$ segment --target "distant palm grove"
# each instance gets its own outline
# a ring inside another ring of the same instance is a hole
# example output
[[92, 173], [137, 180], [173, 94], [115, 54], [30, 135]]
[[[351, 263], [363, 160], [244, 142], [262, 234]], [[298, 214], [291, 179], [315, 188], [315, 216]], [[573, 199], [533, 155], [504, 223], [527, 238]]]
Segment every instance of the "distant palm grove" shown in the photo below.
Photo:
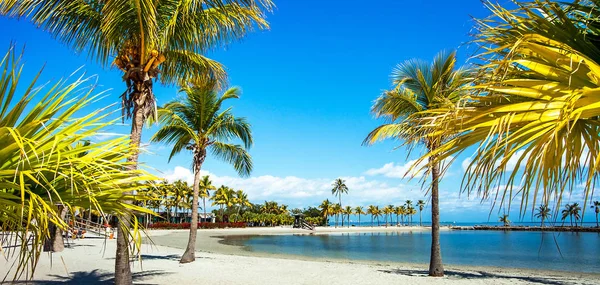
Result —
[[[82, 216], [113, 224], [118, 230], [114, 280], [117, 285], [132, 284], [130, 256], [139, 254], [143, 227], [189, 227], [187, 246], [179, 261], [183, 263], [195, 261], [197, 229], [212, 224], [226, 226], [276, 226], [293, 224], [295, 214], [312, 224], [348, 227], [366, 222], [373, 226], [422, 225], [422, 211], [427, 207], [431, 212], [430, 276], [444, 276], [440, 238], [440, 183], [456, 157], [471, 153], [460, 189], [451, 189], [492, 203], [495, 210], [510, 208], [515, 201], [521, 217], [532, 214], [542, 226], [559, 221], [571, 227], [582, 226], [585, 211], [594, 211], [597, 228], [600, 204], [594, 191], [600, 170], [600, 1], [516, 0], [506, 5], [484, 0], [490, 16], [474, 20], [470, 44], [477, 47], [470, 65], [457, 62], [456, 51], [441, 51], [429, 61], [410, 59], [399, 63], [391, 73], [392, 84], [380, 94], [361, 94], [375, 100], [370, 110], [380, 125], [364, 134], [365, 147], [388, 139], [419, 157], [404, 176], [421, 173], [422, 193], [414, 192], [417, 200], [383, 201], [381, 205], [350, 205], [345, 197], [354, 190], [340, 177], [331, 182], [331, 200], [296, 210], [275, 201], [257, 202], [242, 189], [212, 184], [210, 177], [200, 175], [206, 159], [216, 159], [229, 165], [242, 177], [250, 176], [255, 165], [249, 151], [254, 144], [251, 118], [239, 117], [231, 106], [242, 96], [240, 88], [229, 86], [225, 66], [205, 56], [210, 51], [237, 43], [253, 31], [268, 29], [267, 15], [275, 10], [272, 0], [142, 0], [134, 1], [0, 0], [0, 16], [26, 20], [51, 34], [53, 38], [105, 68], [111, 68], [124, 79], [119, 97], [113, 97], [122, 107], [119, 115], [96, 103], [103, 94], [92, 87], [88, 78], [58, 80], [45, 85], [38, 82], [36, 70], [25, 69], [17, 46], [11, 46], [0, 61], [0, 229], [9, 235], [1, 240], [0, 250], [16, 250], [18, 258], [13, 279], [25, 272], [30, 278], [43, 251], [61, 251], [62, 234], [71, 228], [70, 222]], [[164, 162], [183, 152], [189, 161], [194, 182], [167, 181], [150, 173], [149, 168], [138, 164], [144, 124], [159, 125], [150, 142], [165, 144], [170, 151]], [[157, 102], [154, 92], [155, 84], [178, 87], [180, 96], [168, 102]], [[129, 134], [99, 140], [98, 135], [127, 120], [131, 128]], [[504, 213], [497, 221], [510, 226], [509, 214]], [[27, 82], [20, 77], [23, 71], [36, 75]]]

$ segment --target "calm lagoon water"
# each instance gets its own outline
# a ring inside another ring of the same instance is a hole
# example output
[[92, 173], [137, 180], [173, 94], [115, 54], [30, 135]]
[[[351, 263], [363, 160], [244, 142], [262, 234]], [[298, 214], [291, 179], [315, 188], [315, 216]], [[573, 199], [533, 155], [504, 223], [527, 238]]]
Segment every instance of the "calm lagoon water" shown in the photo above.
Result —
[[[502, 231], [442, 231], [441, 236], [442, 258], [445, 264], [540, 269], [579, 272], [600, 273], [600, 233], [562, 233]], [[385, 233], [363, 233], [316, 235], [288, 235], [227, 237], [225, 243], [245, 246], [247, 250], [259, 252], [299, 255], [321, 258], [334, 258], [356, 260], [370, 260], [415, 263], [429, 263], [431, 236], [429, 232], [417, 232]]]

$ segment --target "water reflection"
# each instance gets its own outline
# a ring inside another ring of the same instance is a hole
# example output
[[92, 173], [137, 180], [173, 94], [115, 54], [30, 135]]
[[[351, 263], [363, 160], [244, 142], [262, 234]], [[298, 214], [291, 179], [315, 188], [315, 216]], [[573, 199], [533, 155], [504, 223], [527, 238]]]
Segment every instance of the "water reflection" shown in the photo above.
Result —
[[[594, 233], [507, 232], [488, 231], [450, 231], [441, 233], [441, 245], [444, 262], [450, 264], [479, 265], [546, 269], [585, 272], [600, 272], [600, 236]], [[320, 258], [338, 258], [420, 263], [428, 263], [431, 237], [429, 232], [415, 231], [417, 232], [373, 232], [307, 235], [243, 236], [232, 236], [224, 238], [223, 243], [240, 246], [245, 246], [248, 250], [281, 254], [303, 255]]]

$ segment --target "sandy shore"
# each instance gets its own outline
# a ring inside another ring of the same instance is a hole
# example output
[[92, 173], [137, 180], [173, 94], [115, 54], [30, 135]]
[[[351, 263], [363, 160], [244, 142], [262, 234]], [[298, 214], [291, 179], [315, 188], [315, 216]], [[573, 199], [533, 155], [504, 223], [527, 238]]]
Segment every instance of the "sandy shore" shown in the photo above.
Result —
[[[179, 244], [182, 239], [187, 240], [187, 231], [149, 231], [150, 235], [155, 244], [144, 244], [142, 250], [142, 262], [137, 261], [133, 263], [134, 283], [139, 284], [317, 284], [488, 284], [599, 284], [600, 274], [585, 274], [492, 268], [458, 267], [446, 266], [447, 275], [442, 278], [431, 278], [426, 276], [426, 265], [320, 260], [303, 260], [282, 256], [256, 256], [238, 247], [222, 244], [216, 236], [236, 235], [305, 233], [309, 231], [286, 228], [254, 228], [249, 229], [199, 230], [197, 260], [189, 265], [177, 263], [184, 250], [160, 244]], [[111, 283], [114, 271], [114, 256], [116, 241], [97, 238], [88, 238], [74, 241], [64, 252], [42, 256], [31, 284], [98, 284]], [[377, 231], [407, 231], [427, 230], [422, 228], [378, 228]], [[348, 232], [348, 229], [321, 228], [316, 230], [317, 234], [332, 232]], [[0, 274], [5, 275], [12, 260], [4, 260], [0, 261]], [[351, 228], [351, 232], [372, 231], [374, 229], [363, 229]]]

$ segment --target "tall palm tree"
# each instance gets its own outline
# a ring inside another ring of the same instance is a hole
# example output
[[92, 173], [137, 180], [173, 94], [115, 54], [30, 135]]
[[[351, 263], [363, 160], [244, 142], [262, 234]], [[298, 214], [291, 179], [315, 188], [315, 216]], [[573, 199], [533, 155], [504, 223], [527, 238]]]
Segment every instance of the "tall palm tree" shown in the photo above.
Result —
[[390, 218], [390, 224], [392, 223], [391, 220], [392, 215], [394, 207], [393, 205], [388, 205], [383, 208], [383, 213], [385, 216], [385, 225], [387, 228], [388, 224], [388, 215]]
[[[398, 66], [392, 75], [394, 88], [385, 92], [377, 99], [372, 107], [372, 112], [378, 117], [387, 119], [389, 123], [379, 126], [368, 135], [363, 143], [372, 144], [377, 141], [389, 138], [408, 141], [412, 140], [422, 142], [430, 152], [434, 150], [446, 139], [447, 135], [442, 133], [441, 135], [434, 131], [425, 134], [419, 133], [420, 125], [405, 124], [405, 119], [418, 114], [426, 110], [443, 107], [451, 108], [464, 92], [462, 88], [467, 82], [467, 73], [460, 70], [455, 70], [455, 52], [441, 52], [436, 56], [431, 64], [417, 60], [408, 60]], [[428, 173], [431, 173], [431, 182], [428, 191], [431, 195], [432, 217], [432, 239], [429, 276], [444, 276], [439, 239], [439, 198], [440, 162], [432, 162], [428, 169]]]
[[[468, 193], [481, 193], [482, 198], [497, 197], [503, 207], [503, 201], [513, 201], [512, 193], [520, 193], [522, 214], [540, 202], [547, 205], [553, 199], [557, 210], [561, 207], [565, 195], [570, 195], [578, 184], [574, 181], [583, 181], [583, 195], [591, 198], [598, 173], [600, 154], [598, 117], [600, 108], [596, 103], [600, 100], [600, 96], [596, 91], [600, 86], [600, 46], [598, 42], [600, 21], [597, 1], [565, 1], [560, 3], [547, 0], [513, 1], [510, 10], [486, 0], [486, 5], [492, 13], [492, 17], [476, 20], [476, 42], [482, 49], [479, 59], [481, 63], [476, 82], [471, 88], [474, 93], [451, 108], [439, 108], [430, 111], [426, 120], [420, 119], [410, 122], [424, 127], [423, 132], [434, 130], [455, 135], [420, 160], [434, 158], [438, 162], [468, 149], [477, 149], [463, 179], [462, 190]], [[563, 212], [564, 221], [570, 214]], [[505, 186], [498, 190], [499, 183]]]
[[393, 209], [393, 213], [396, 214], [396, 224], [397, 226], [401, 225], [400, 220], [400, 215], [403, 215], [403, 211], [401, 207], [399, 206], [398, 206]]
[[378, 207], [374, 205], [369, 205], [367, 211], [367, 213], [371, 215], [371, 220], [372, 228], [374, 225], [374, 218], [378, 213]]
[[380, 206], [375, 206], [372, 214], [374, 215], [377, 221], [378, 225], [379, 226], [380, 226], [380, 222], [379, 218], [382, 214], [382, 210], [378, 207]]
[[333, 204], [327, 199], [323, 201], [319, 206], [323, 220], [325, 224], [325, 226], [328, 226], [328, 218], [332, 213], [333, 208]]
[[581, 208], [578, 203], [573, 203], [570, 208], [569, 210], [569, 214], [570, 216], [575, 218], [575, 226], [577, 226], [577, 221], [581, 219], [580, 213], [581, 209]]
[[[206, 198], [210, 197], [210, 190], [215, 190], [216, 188], [212, 183], [209, 176], [205, 174], [201, 179], [199, 183], [199, 197], [203, 199], [203, 206], [204, 216], [205, 222], [207, 217], [206, 208]], [[192, 200], [193, 198], [193, 189], [192, 191]]]
[[361, 206], [357, 206], [354, 208], [354, 212], [357, 216], [358, 214], [358, 224], [360, 227], [360, 221], [361, 215], [362, 215], [366, 214], [363, 207]]
[[[52, 33], [52, 35], [78, 52], [86, 52], [105, 67], [116, 65], [123, 73], [123, 78], [128, 87], [121, 96], [123, 104], [123, 112], [132, 119], [131, 140], [134, 150], [129, 160], [133, 162], [128, 168], [136, 170], [143, 125], [146, 119], [155, 115], [156, 105], [153, 90], [153, 79], [159, 80], [164, 84], [169, 85], [187, 81], [200, 75], [223, 82], [226, 76], [224, 69], [219, 63], [201, 55], [208, 51], [225, 45], [244, 36], [255, 27], [262, 29], [268, 28], [263, 10], [270, 11], [273, 5], [271, 0], [262, 0], [160, 1], [143, 0], [137, 1], [73, 1], [51, 0], [45, 1], [29, 0], [13, 1], [1, 0], [0, 5], [0, 15], [19, 18], [26, 17], [36, 25]], [[115, 272], [116, 285], [132, 283], [126, 235], [117, 235], [117, 250]]]
[[407, 206], [404, 205], [400, 206], [400, 207], [399, 211], [401, 215], [402, 223], [404, 226], [404, 219], [406, 216], [408, 212], [406, 207]]
[[[333, 184], [332, 193], [333, 195], [337, 195], [339, 199], [339, 203], [340, 207], [342, 207], [341, 198], [342, 194], [347, 193], [348, 193], [348, 188], [345, 183], [345, 181], [340, 178], [339, 178], [335, 180]], [[342, 221], [342, 225], [341, 225], [343, 228], [343, 218]]]
[[536, 218], [540, 218], [541, 220], [541, 227], [543, 227], [544, 223], [544, 222], [550, 215], [551, 210], [550, 209], [548, 206], [549, 205], [540, 205], [537, 209], [537, 211], [535, 215]]
[[599, 222], [600, 205], [600, 201], [594, 201], [593, 204], [592, 208], [595, 208], [595, 212], [597, 227], [600, 227]]
[[[203, 163], [207, 156], [207, 151], [211, 152], [215, 157], [233, 165], [240, 176], [248, 176], [252, 169], [252, 159], [246, 150], [251, 146], [253, 142], [250, 127], [244, 118], [236, 118], [231, 112], [231, 107], [222, 111], [222, 105], [226, 100], [239, 98], [239, 88], [229, 88], [220, 97], [212, 83], [208, 83], [200, 86], [189, 86], [182, 89], [186, 96], [178, 101], [172, 101], [159, 110], [159, 115], [162, 126], [152, 137], [152, 141], [174, 144], [168, 160], [183, 150], [191, 151], [193, 156], [192, 164], [194, 176], [193, 189], [194, 195], [193, 204], [198, 206], [199, 186], [201, 176], [200, 171]], [[190, 229], [190, 235], [186, 249], [180, 261], [182, 263], [194, 262], [198, 219], [198, 208], [194, 206], [192, 210], [192, 219]], [[244, 146], [228, 143], [233, 139], [239, 139]]]
[[499, 217], [499, 221], [503, 223], [504, 227], [506, 227], [510, 225], [509, 215], [505, 214]]
[[418, 200], [417, 204], [416, 205], [418, 206], [419, 210], [419, 226], [422, 226], [422, 210], [424, 209], [425, 205], [425, 204], [424, 200]]
[[337, 227], [339, 217], [342, 212], [342, 208], [340, 204], [338, 203], [337, 203], [333, 205], [332, 210], [332, 214], [335, 215], [335, 227]]
[[343, 211], [343, 215], [344, 213], [347, 217], [347, 223], [348, 229], [350, 226], [350, 215], [353, 214], [353, 210], [351, 206], [346, 206]]
[[407, 209], [407, 213], [409, 218], [410, 218], [410, 226], [412, 226], [413, 222], [413, 217], [417, 212], [415, 208], [411, 206], [410, 205]]

